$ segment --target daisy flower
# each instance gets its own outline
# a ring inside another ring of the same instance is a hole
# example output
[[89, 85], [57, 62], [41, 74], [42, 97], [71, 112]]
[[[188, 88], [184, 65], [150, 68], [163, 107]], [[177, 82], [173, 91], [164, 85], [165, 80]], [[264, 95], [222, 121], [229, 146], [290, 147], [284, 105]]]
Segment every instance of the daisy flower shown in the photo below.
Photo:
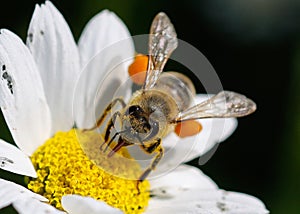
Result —
[[[171, 168], [175, 170], [155, 178], [142, 182], [139, 187], [140, 193], [136, 188], [136, 181], [116, 176], [103, 170], [99, 165], [107, 165], [116, 173], [122, 172], [127, 178], [141, 173], [140, 166], [124, 148], [118, 153], [128, 158], [130, 164], [117, 157], [109, 159], [105, 156], [95, 165], [83, 152], [78, 141], [92, 142], [96, 145], [100, 134], [93, 132], [83, 132], [79, 130], [94, 125], [93, 98], [97, 95], [98, 86], [112, 66], [118, 64], [120, 73], [115, 78], [118, 88], [128, 76], [127, 69], [134, 55], [134, 47], [127, 28], [115, 14], [106, 10], [98, 14], [88, 23], [81, 36], [77, 46], [64, 18], [51, 2], [47, 1], [42, 6], [37, 5], [30, 23], [26, 45], [13, 33], [3, 28], [0, 32], [0, 106], [17, 148], [9, 143], [0, 140], [0, 168], [25, 176], [27, 188], [0, 178], [0, 209], [11, 205], [20, 213], [143, 213], [267, 213], [264, 204], [253, 196], [220, 190], [213, 181], [196, 168], [181, 164], [202, 155], [218, 143], [226, 139], [235, 130], [237, 123], [235, 119], [218, 120], [212, 119], [202, 121], [203, 129], [197, 137], [204, 143], [193, 144], [192, 138], [186, 138], [177, 146], [172, 148], [172, 141], [177, 140], [175, 135], [168, 136], [164, 141], [166, 149], [170, 148], [168, 155], [159, 166], [157, 171], [165, 171]], [[100, 61], [92, 60], [100, 51], [117, 42], [126, 39], [125, 45], [117, 51], [109, 51], [101, 55]], [[98, 72], [80, 72], [88, 65], [89, 70]], [[198, 95], [197, 99], [202, 100], [204, 96]], [[112, 87], [111, 81], [105, 87]]]

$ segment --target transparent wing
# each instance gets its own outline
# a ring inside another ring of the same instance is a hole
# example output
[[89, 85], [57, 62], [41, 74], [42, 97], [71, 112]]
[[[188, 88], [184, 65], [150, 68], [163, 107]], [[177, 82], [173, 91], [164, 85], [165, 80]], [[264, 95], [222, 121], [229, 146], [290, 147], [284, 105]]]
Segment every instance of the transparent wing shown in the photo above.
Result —
[[159, 76], [162, 71], [164, 66], [171, 54], [176, 48], [178, 43], [176, 33], [173, 25], [170, 21], [166, 14], [161, 12], [155, 17], [153, 21], [150, 29], [149, 42], [148, 46], [149, 50], [149, 58], [148, 67], [147, 71], [146, 78], [143, 88], [147, 90], [148, 89], [152, 88], [155, 84]]
[[176, 120], [177, 122], [182, 121], [195, 119], [208, 118], [221, 118], [236, 117], [240, 117], [245, 116], [252, 113], [256, 110], [256, 105], [254, 102], [243, 95], [234, 92], [228, 91], [221, 91], [221, 92], [207, 100], [188, 109], [180, 113]]

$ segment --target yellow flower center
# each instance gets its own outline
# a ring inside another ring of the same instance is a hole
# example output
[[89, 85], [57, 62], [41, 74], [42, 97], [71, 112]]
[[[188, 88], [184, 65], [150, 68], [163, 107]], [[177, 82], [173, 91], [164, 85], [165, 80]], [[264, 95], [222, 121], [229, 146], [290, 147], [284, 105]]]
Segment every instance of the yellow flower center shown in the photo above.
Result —
[[132, 159], [126, 149], [123, 148], [111, 158], [107, 158], [107, 154], [100, 151], [100, 140], [102, 136], [94, 132], [83, 132], [73, 129], [68, 132], [57, 132], [54, 137], [47, 140], [45, 144], [38, 148], [31, 158], [33, 164], [37, 172], [38, 178], [29, 178], [28, 188], [35, 192], [40, 194], [49, 199], [49, 203], [59, 209], [62, 209], [61, 202], [62, 196], [69, 194], [75, 194], [92, 197], [97, 200], [101, 200], [112, 206], [120, 209], [126, 213], [142, 213], [147, 205], [149, 198], [149, 190], [150, 186], [148, 180], [139, 184], [139, 191], [137, 188], [137, 181], [133, 178], [138, 178], [142, 172], [138, 163]]

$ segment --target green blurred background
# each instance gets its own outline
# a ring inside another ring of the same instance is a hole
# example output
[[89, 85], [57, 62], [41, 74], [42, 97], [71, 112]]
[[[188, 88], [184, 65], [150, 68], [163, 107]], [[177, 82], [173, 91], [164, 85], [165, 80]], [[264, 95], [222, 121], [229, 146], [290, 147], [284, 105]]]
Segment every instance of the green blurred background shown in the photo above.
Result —
[[[69, 24], [77, 41], [84, 26], [90, 18], [102, 9], [107, 8], [115, 12], [124, 20], [132, 35], [148, 33], [149, 26], [156, 13], [160, 11], [165, 11], [171, 19], [176, 29], [179, 38], [193, 45], [205, 55], [214, 67], [218, 74], [225, 89], [237, 91], [247, 95], [257, 102], [258, 109], [255, 114], [239, 120], [239, 126], [236, 131], [226, 142], [222, 143], [213, 157], [203, 166], [199, 166], [204, 172], [217, 182], [220, 187], [228, 190], [244, 192], [258, 197], [264, 201], [268, 209], [274, 214], [289, 213], [300, 213], [300, 114], [300, 56], [300, 1], [294, 0], [253, 0], [249, 1], [233, 0], [173, 1], [169, 0], [163, 1], [119, 1], [97, 0], [76, 1], [68, 0], [53, 0], [53, 2], [62, 13]], [[1, 1], [0, 28], [7, 28], [15, 32], [24, 40], [35, 4], [44, 2], [31, 0], [15, 1]], [[0, 138], [13, 142], [2, 117], [0, 123]], [[0, 177], [22, 183], [24, 178], [0, 170]], [[5, 208], [0, 213], [14, 213], [13, 208]], [[189, 163], [197, 166], [197, 159]]]

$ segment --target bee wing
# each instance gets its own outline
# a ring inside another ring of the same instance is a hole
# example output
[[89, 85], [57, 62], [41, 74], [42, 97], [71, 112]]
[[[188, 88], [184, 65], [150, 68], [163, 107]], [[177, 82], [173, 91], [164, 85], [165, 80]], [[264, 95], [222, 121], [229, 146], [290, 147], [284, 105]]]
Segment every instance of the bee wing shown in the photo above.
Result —
[[243, 95], [234, 92], [228, 91], [221, 91], [216, 95], [205, 101], [192, 107], [191, 107], [184, 111], [180, 113], [176, 121], [177, 122], [188, 120], [207, 118], [219, 118], [240, 117], [245, 116], [252, 113], [256, 110], [256, 105], [254, 102]]
[[161, 12], [155, 17], [152, 23], [150, 30], [149, 42], [148, 46], [149, 50], [149, 56], [148, 67], [146, 75], [146, 79], [143, 88], [146, 90], [152, 88], [155, 84], [159, 76], [162, 71], [164, 66], [171, 54], [176, 48], [178, 43], [176, 33], [173, 25], [170, 21], [166, 14]]

